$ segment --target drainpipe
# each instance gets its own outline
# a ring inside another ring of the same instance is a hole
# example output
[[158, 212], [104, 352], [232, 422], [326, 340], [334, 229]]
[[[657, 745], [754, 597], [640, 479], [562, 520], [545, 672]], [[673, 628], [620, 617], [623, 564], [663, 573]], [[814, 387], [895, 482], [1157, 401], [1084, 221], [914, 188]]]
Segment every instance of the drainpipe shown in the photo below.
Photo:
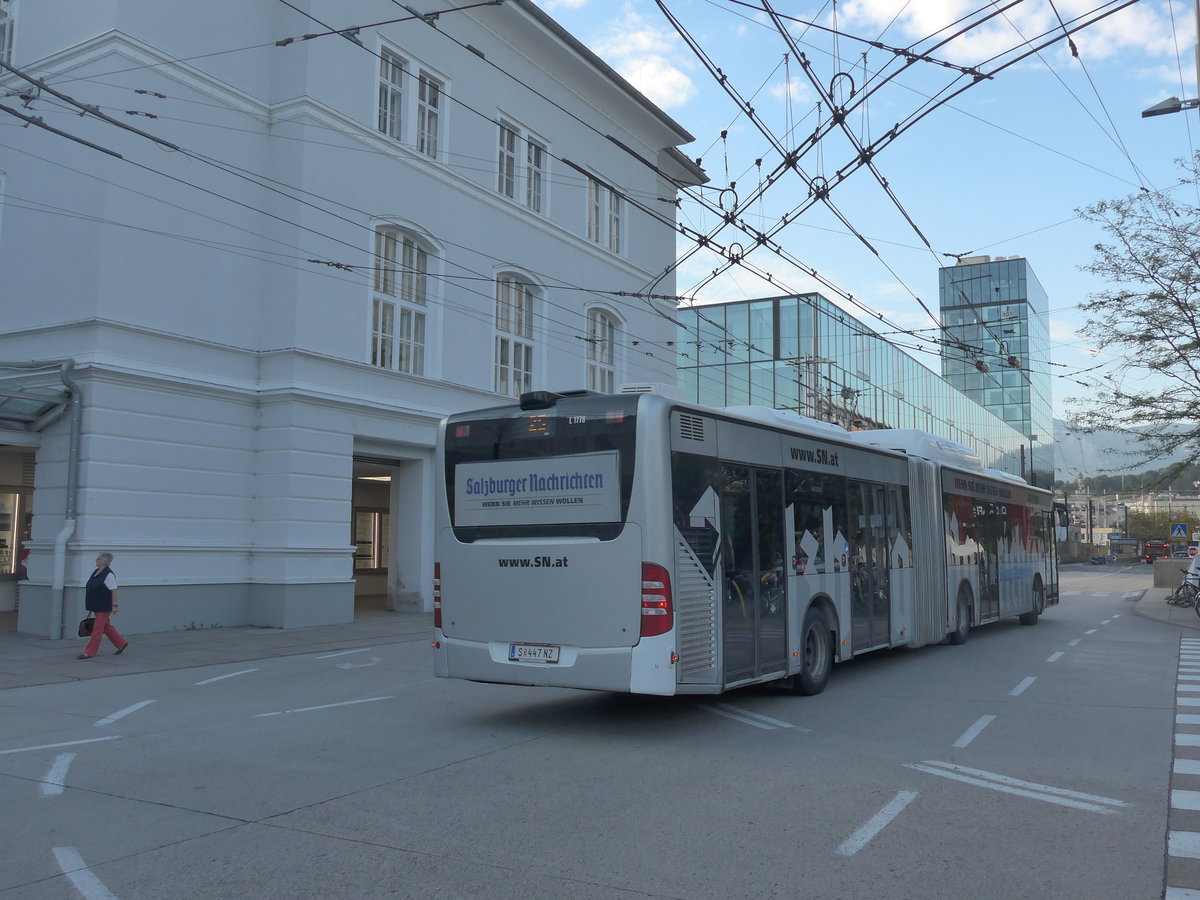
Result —
[[66, 545], [76, 528], [75, 510], [80, 450], [82, 409], [81, 396], [78, 385], [70, 376], [74, 360], [67, 359], [62, 362], [60, 377], [69, 392], [71, 410], [64, 524], [54, 541], [53, 574], [51, 598], [51, 618], [48, 637], [54, 641], [65, 637], [64, 628], [66, 597], [65, 586], [66, 562]]

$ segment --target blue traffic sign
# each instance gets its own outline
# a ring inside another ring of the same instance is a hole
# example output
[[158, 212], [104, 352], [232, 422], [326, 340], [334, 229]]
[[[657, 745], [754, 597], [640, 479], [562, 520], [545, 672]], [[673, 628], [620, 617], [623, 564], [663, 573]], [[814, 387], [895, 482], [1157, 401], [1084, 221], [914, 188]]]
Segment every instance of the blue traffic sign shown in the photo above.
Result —
[[1188, 523], [1170, 523], [1170, 540], [1188, 540]]

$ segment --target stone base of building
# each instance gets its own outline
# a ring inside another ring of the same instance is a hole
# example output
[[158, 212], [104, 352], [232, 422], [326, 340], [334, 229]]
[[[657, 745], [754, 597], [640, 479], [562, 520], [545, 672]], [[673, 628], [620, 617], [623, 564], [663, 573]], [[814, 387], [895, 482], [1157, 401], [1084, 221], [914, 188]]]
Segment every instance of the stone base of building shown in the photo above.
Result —
[[[119, 613], [113, 622], [123, 634], [130, 635], [168, 631], [240, 626], [287, 628], [348, 623], [354, 621], [354, 582], [328, 584], [295, 584], [142, 585], [122, 586], [119, 590]], [[58, 596], [49, 586], [24, 582], [22, 587], [16, 627], [19, 632], [54, 637], [50, 633]], [[64, 637], [74, 637], [79, 620], [86, 616], [83, 588], [71, 587], [65, 591]]]

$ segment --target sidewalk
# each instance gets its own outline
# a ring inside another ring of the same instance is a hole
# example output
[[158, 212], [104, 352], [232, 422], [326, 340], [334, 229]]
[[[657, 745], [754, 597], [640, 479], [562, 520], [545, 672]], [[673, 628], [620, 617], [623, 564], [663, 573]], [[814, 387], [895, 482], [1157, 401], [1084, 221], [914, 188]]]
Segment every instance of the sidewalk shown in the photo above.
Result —
[[433, 614], [366, 609], [356, 611], [354, 623], [287, 629], [247, 626], [188, 630], [132, 635], [127, 652], [115, 657], [111, 644], [105, 639], [98, 656], [91, 660], [77, 660], [86, 642], [78, 638], [56, 640], [15, 632], [15, 613], [0, 613], [0, 689], [70, 682], [84, 679], [169, 670], [292, 655], [325, 652], [417, 640], [431, 641], [433, 633]]
[[1161, 588], [1150, 588], [1136, 604], [1135, 611], [1139, 616], [1200, 632], [1200, 617], [1194, 608], [1182, 608], [1166, 604], [1166, 597], [1172, 593], [1173, 589]]
[[[251, 626], [173, 631], [131, 636], [128, 652], [115, 657], [107, 640], [94, 660], [76, 660], [84, 645], [83, 639], [50, 640], [13, 631], [15, 614], [0, 614], [0, 689], [68, 682], [91, 678], [169, 670], [292, 655], [324, 652], [433, 638], [432, 613], [412, 613], [369, 609], [357, 611], [354, 623], [291, 629], [263, 628]], [[1149, 588], [1135, 605], [1135, 614], [1170, 625], [1200, 632], [1200, 618], [1193, 609], [1166, 605], [1167, 588]]]

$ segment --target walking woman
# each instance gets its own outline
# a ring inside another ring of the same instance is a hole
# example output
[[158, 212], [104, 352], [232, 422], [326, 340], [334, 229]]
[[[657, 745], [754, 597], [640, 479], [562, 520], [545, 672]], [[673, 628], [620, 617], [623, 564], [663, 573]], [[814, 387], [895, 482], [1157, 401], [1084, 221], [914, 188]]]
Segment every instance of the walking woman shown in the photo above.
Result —
[[117, 612], [118, 583], [110, 567], [114, 555], [108, 552], [101, 552], [96, 559], [96, 568], [88, 580], [85, 591], [85, 606], [87, 610], [95, 613], [95, 621], [91, 637], [83, 653], [77, 659], [91, 659], [97, 655], [103, 637], [107, 636], [117, 649], [115, 653], [119, 655], [127, 648], [128, 642], [110, 622], [110, 617]]

